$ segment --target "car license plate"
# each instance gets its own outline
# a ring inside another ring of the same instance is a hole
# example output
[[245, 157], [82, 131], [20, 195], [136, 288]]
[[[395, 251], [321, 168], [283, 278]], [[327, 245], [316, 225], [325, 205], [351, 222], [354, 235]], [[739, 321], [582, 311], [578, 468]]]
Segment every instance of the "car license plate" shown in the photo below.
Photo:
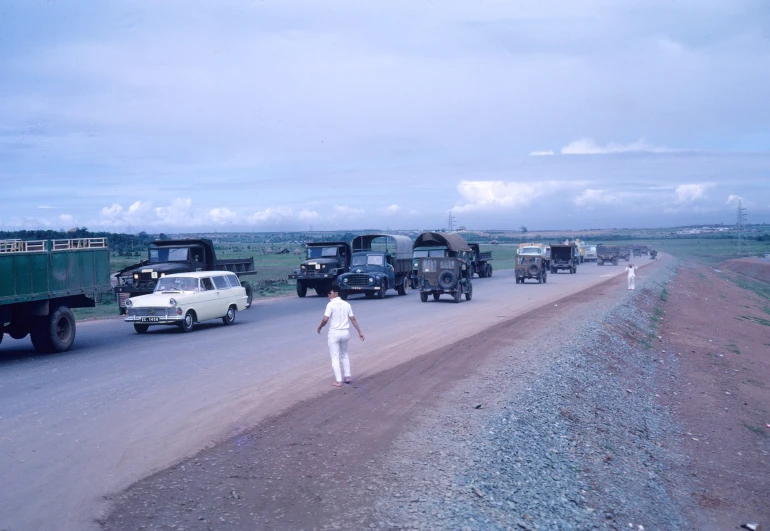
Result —
[[161, 318], [157, 317], [141, 317], [140, 320], [142, 322], [159, 322]]
[[352, 286], [348, 289], [353, 290], [363, 290], [364, 288], [357, 286]]

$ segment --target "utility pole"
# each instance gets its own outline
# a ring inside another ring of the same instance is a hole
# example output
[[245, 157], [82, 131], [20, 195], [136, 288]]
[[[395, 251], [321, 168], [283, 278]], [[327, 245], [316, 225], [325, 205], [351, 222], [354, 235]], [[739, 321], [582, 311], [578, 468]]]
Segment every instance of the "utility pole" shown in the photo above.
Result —
[[737, 217], [736, 228], [738, 233], [737, 244], [737, 250], [739, 255], [749, 254], [750, 251], [747, 238], [745, 232], [745, 227], [747, 219], [746, 208], [742, 207], [742, 203], [739, 199], [737, 210]]

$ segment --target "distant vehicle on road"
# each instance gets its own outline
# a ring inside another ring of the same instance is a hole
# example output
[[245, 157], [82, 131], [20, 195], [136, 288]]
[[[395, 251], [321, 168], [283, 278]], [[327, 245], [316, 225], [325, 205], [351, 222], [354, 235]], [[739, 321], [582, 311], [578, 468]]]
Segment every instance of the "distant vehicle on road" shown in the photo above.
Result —
[[597, 245], [586, 245], [585, 248], [584, 261], [589, 262], [593, 261], [594, 263], [597, 259]]
[[234, 273], [223, 271], [207, 271], [166, 275], [159, 279], [152, 294], [133, 297], [126, 301], [127, 313], [125, 321], [133, 324], [137, 333], [145, 333], [151, 325], [176, 325], [184, 332], [191, 332], [195, 324], [207, 320], [221, 318], [226, 326], [234, 323], [237, 311], [243, 311], [249, 307], [247, 292]]
[[606, 263], [610, 263], [613, 265], [617, 265], [619, 260], [619, 250], [618, 246], [609, 246], [599, 244], [601, 245], [597, 245], [597, 265], [601, 266]]
[[568, 270], [571, 275], [577, 272], [577, 266], [579, 262], [579, 257], [576, 245], [574, 244], [551, 244], [551, 249], [550, 272], [555, 275], [560, 270], [564, 269]]
[[468, 302], [472, 297], [472, 286], [470, 268], [466, 261], [456, 257], [431, 257], [419, 259], [418, 267], [419, 273], [418, 280], [421, 302], [427, 302], [430, 294], [434, 300], [438, 300], [442, 294], [450, 294], [453, 298], [454, 302], [459, 303], [463, 294]]
[[472, 251], [471, 258], [471, 278], [475, 273], [481, 278], [491, 277], [493, 272], [493, 266], [488, 262], [492, 260], [492, 252], [490, 251], [482, 252], [478, 243], [470, 243], [468, 244]]
[[70, 308], [95, 307], [95, 297], [112, 289], [110, 278], [110, 257], [106, 238], [71, 239], [23, 241], [19, 240], [0, 240], [0, 270], [2, 278], [0, 282], [0, 343], [5, 332], [15, 339], [21, 339], [29, 335], [36, 351], [42, 353], [69, 351], [74, 341], [76, 329], [75, 318]]
[[[353, 254], [351, 260], [350, 271], [339, 276], [337, 280], [340, 298], [344, 300], [351, 294], [362, 293], [369, 298], [384, 298], [387, 289], [396, 289], [399, 295], [406, 295], [410, 285], [412, 242], [409, 237], [401, 235], [377, 234], [372, 234], [353, 237], [351, 245]], [[373, 246], [375, 240], [377, 244]]]
[[534, 279], [541, 283], [546, 283], [548, 267], [544, 255], [521, 253], [516, 257], [515, 274], [516, 282], [523, 284], [525, 279]]
[[419, 259], [427, 257], [454, 257], [464, 261], [469, 265], [473, 260], [471, 247], [459, 234], [438, 232], [422, 232], [416, 239], [412, 246], [413, 252], [411, 279], [411, 285], [413, 289], [417, 289], [419, 285], [418, 279], [419, 273], [418, 269]]

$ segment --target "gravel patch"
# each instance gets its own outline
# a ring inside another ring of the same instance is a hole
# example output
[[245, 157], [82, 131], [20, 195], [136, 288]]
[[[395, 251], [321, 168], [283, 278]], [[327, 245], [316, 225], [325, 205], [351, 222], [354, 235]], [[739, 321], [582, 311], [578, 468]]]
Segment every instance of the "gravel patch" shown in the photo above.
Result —
[[678, 430], [655, 396], [670, 391], [656, 386], [659, 381], [677, 382], [676, 358], [663, 350], [657, 329], [661, 318], [662, 292], [675, 274], [675, 260], [666, 267], [661, 267], [637, 283], [637, 291], [620, 290], [616, 301], [609, 306], [605, 299], [581, 305], [579, 315], [559, 315], [554, 308], [555, 320], [543, 337], [500, 351], [473, 376], [443, 395], [442, 406], [420, 413], [411, 430], [397, 438], [392, 452], [371, 462], [368, 489], [379, 493], [375, 507], [358, 508], [347, 522], [332, 526], [389, 529], [670, 529], [689, 527], [668, 488], [668, 464], [683, 457], [664, 447], [665, 434]]

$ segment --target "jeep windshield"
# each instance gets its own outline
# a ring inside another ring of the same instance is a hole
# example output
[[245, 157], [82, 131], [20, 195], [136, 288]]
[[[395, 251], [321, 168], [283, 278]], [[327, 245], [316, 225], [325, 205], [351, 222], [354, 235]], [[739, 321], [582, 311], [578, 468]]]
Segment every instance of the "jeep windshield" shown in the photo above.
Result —
[[184, 261], [188, 260], [188, 253], [190, 249], [189, 247], [165, 247], [161, 248], [151, 248], [149, 252], [150, 254], [150, 263], [159, 263], [173, 261]]
[[446, 249], [440, 249], [430, 250], [424, 249], [422, 250], [413, 250], [413, 258], [432, 257], [446, 257]]
[[307, 258], [309, 259], [327, 257], [336, 257], [338, 254], [338, 247], [308, 247], [307, 252]]
[[541, 247], [525, 247], [521, 249], [520, 248], [519, 254], [522, 255], [534, 255], [538, 256], [542, 255], [544, 251]]
[[352, 257], [351, 267], [356, 266], [364, 266], [368, 265], [373, 266], [383, 266], [384, 262], [384, 255], [380, 254], [370, 254], [366, 255], [357, 255]]
[[457, 265], [457, 261], [452, 259], [446, 260], [422, 260], [420, 264], [421, 271], [424, 273], [434, 273], [441, 270], [454, 270], [456, 265]]

